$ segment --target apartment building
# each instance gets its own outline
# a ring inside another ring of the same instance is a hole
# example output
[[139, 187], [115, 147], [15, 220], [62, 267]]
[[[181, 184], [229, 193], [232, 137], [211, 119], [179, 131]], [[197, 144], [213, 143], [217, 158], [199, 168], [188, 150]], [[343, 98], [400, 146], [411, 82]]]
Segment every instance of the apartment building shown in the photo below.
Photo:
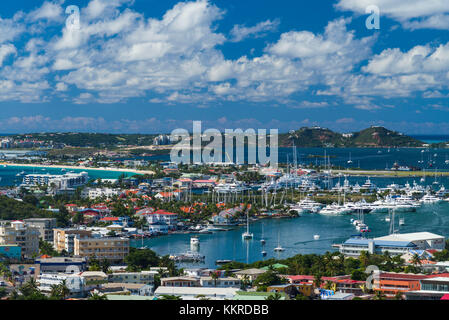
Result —
[[53, 229], [56, 228], [56, 219], [54, 218], [31, 218], [29, 219], [25, 219], [24, 221], [25, 223], [38, 229], [40, 234], [40, 238], [45, 241], [52, 243], [53, 243], [54, 235]]
[[53, 246], [56, 251], [61, 252], [64, 250], [70, 254], [74, 254], [74, 242], [75, 238], [87, 238], [92, 236], [92, 232], [87, 230], [73, 229], [53, 229], [54, 233]]
[[78, 257], [85, 257], [88, 259], [94, 258], [100, 260], [106, 259], [112, 262], [122, 262], [129, 252], [129, 239], [125, 238], [117, 237], [112, 237], [106, 238], [74, 238], [74, 255]]
[[120, 283], [137, 283], [150, 284], [154, 284], [154, 275], [158, 273], [154, 271], [143, 271], [141, 272], [119, 272], [113, 273], [108, 276], [108, 280], [109, 282]]
[[22, 221], [0, 221], [0, 245], [16, 245], [21, 246], [22, 256], [26, 258], [30, 258], [34, 255], [39, 253], [39, 241], [40, 233], [38, 229], [29, 225]]

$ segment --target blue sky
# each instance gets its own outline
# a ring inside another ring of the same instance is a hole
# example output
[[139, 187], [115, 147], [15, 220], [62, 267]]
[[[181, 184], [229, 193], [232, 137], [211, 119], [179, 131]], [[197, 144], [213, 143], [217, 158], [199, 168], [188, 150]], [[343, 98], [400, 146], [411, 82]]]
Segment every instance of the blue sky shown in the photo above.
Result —
[[[192, 120], [203, 120], [203, 127], [224, 128], [276, 128], [283, 132], [303, 126], [319, 125], [343, 132], [355, 131], [373, 125], [381, 125], [410, 134], [449, 134], [449, 0], [339, 0], [335, 1], [237, 0], [160, 1], [148, 0], [72, 0], [35, 1], [0, 2], [0, 132], [80, 131], [138, 133], [169, 132], [176, 127], [190, 129]], [[380, 29], [366, 29], [365, 21], [369, 15], [365, 10], [368, 5], [376, 5], [380, 10]], [[70, 28], [65, 11], [71, 4], [79, 7], [79, 28]]]

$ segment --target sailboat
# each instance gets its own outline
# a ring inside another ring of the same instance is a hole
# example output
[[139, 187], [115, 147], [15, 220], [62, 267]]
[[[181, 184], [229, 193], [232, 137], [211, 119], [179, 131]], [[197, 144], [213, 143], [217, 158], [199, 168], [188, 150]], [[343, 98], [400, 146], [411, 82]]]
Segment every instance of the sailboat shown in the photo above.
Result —
[[280, 245], [280, 233], [278, 233], [278, 246], [275, 248], [274, 249], [275, 252], [281, 252], [286, 250]]
[[349, 160], [347, 162], [348, 164], [352, 164], [353, 162], [351, 159], [351, 153], [349, 153]]
[[242, 239], [246, 240], [254, 238], [253, 237], [253, 233], [250, 233], [249, 230], [249, 213], [247, 213], [247, 226], [246, 233], [245, 231], [242, 235]]
[[262, 223], [262, 236], [260, 241], [262, 245], [265, 245], [266, 244], [266, 240], [264, 238], [264, 226]]

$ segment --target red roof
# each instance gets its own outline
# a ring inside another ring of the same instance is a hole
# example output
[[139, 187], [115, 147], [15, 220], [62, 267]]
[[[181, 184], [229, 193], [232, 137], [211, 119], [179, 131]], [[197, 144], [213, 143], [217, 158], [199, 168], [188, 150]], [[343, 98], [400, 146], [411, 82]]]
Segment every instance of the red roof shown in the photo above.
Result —
[[117, 221], [120, 219], [117, 217], [105, 217], [101, 219], [99, 220], [101, 221]]
[[164, 210], [158, 210], [152, 214], [167, 215], [177, 215], [176, 213], [168, 212]]
[[444, 294], [440, 300], [449, 300], [449, 294], [445, 294], [445, 296]]

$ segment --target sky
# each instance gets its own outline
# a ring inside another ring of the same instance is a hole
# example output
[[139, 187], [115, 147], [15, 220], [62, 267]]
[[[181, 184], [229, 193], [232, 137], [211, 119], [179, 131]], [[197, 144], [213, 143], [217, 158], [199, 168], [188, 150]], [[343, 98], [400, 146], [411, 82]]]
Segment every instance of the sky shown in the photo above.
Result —
[[[17, 0], [0, 2], [0, 133], [10, 133], [70, 131], [125, 133], [168, 133], [177, 127], [191, 131], [192, 121], [201, 120], [204, 128], [230, 129], [265, 128], [285, 132], [305, 126], [322, 126], [341, 132], [352, 132], [374, 125], [380, 125], [409, 134], [449, 134], [449, 0], [338, 0], [334, 1], [238, 0], [157, 1], [153, 0]], [[379, 10], [379, 28], [367, 28], [367, 22], [374, 23], [372, 12], [366, 8], [375, 5]]]

